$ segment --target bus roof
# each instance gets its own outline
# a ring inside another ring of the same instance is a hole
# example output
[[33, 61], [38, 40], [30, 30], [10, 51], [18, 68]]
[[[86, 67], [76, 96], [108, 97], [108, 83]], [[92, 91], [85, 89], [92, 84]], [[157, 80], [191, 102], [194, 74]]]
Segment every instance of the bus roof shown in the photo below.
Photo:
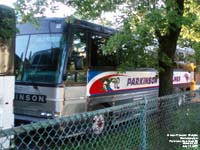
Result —
[[[60, 33], [64, 31], [67, 27], [69, 23], [67, 21], [67, 18], [38, 18], [39, 24], [40, 25], [34, 25], [28, 22], [29, 23], [21, 24], [17, 24], [17, 27], [19, 31], [19, 33], [17, 33], [17, 35], [30, 34], [50, 33]], [[116, 32], [116, 30], [111, 28], [96, 24], [92, 23], [87, 21], [81, 20], [74, 18], [72, 23], [69, 24], [71, 24], [75, 26], [79, 26], [91, 30], [99, 32], [108, 34], [112, 34]]]

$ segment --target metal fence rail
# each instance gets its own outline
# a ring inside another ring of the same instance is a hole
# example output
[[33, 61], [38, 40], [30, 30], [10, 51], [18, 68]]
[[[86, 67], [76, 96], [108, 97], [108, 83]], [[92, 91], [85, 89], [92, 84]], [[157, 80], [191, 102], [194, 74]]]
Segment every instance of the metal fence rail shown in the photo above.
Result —
[[[143, 100], [119, 106], [112, 107], [91, 112], [84, 113], [62, 118], [49, 120], [16, 127], [0, 131], [0, 149], [39, 150], [55, 149], [68, 150], [140, 150], [138, 149], [145, 150], [147, 149], [152, 150], [169, 150], [173, 149], [182, 150], [184, 147], [183, 142], [172, 142], [179, 138], [177, 134], [198, 134], [197, 139], [195, 136], [194, 143], [190, 145], [198, 147], [200, 131], [200, 97], [199, 95], [200, 91], [181, 93], [160, 98], [149, 99], [145, 98]], [[189, 147], [189, 145], [185, 144]]]

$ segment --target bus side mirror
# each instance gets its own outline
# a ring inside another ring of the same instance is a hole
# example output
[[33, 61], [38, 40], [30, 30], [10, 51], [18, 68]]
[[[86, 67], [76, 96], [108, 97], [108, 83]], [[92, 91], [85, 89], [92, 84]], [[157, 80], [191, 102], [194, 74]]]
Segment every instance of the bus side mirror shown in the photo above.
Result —
[[78, 56], [80, 57], [76, 57], [75, 62], [75, 69], [78, 70], [83, 70], [83, 63], [84, 57]]

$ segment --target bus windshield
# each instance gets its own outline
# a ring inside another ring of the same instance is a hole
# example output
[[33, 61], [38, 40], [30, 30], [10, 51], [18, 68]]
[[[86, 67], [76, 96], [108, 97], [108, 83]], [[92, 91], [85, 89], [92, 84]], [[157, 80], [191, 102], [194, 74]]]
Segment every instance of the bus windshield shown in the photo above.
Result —
[[61, 73], [59, 73], [61, 62], [61, 58], [64, 47], [64, 42], [65, 44], [62, 34], [33, 34], [31, 35], [20, 35], [16, 37], [16, 59], [15, 57], [16, 65], [16, 74], [17, 78], [16, 78], [18, 81], [31, 82], [57, 83], [59, 79], [59, 75], [61, 75]]

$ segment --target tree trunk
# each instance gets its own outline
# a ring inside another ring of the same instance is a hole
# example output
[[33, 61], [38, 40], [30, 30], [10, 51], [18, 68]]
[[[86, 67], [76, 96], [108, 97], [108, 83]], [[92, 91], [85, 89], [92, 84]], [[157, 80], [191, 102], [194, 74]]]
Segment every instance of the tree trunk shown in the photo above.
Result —
[[160, 72], [159, 73], [159, 80], [160, 78], [159, 83], [159, 96], [169, 95], [169, 94], [173, 93], [173, 86], [172, 82], [173, 78], [172, 80], [173, 76], [173, 68], [171, 67], [165, 67], [165, 70]]
[[159, 76], [159, 97], [171, 94], [173, 93], [173, 72], [174, 56], [175, 54], [178, 35], [178, 33], [177, 32], [176, 37], [171, 38], [166, 36], [167, 37], [162, 37], [159, 41], [160, 46], [159, 47], [160, 51], [159, 52], [159, 69], [160, 67]]
[[[177, 23], [178, 24], [173, 23], [169, 23], [168, 27], [168, 31], [165, 35], [161, 35], [161, 32], [158, 30], [155, 31], [157, 38], [158, 36], [159, 46], [159, 50], [158, 54], [159, 60], [159, 68], [161, 68], [159, 72], [159, 96], [163, 96], [165, 95], [172, 94], [173, 90], [173, 69], [174, 59], [176, 48], [177, 42], [181, 29], [181, 25]], [[179, 18], [180, 18], [183, 16], [184, 4], [184, 0], [176, 0], [177, 4], [177, 8], [174, 8], [174, 10]], [[167, 62], [166, 60], [167, 58]]]
[[[159, 97], [171, 94], [173, 93], [173, 72], [174, 58], [176, 50], [177, 41], [181, 30], [181, 25], [180, 25], [173, 23], [169, 23], [167, 33], [163, 36], [160, 31], [156, 29], [156, 36], [158, 37], [159, 45], [158, 58], [159, 56], [159, 69], [160, 67], [159, 74]], [[165, 99], [160, 99], [158, 103], [159, 103], [158, 123], [162, 132], [164, 127], [165, 128], [169, 125], [165, 123], [168, 118], [169, 120], [168, 111], [170, 106], [169, 102], [170, 104], [169, 100]], [[177, 12], [177, 17], [181, 17], [183, 16], [184, 4], [184, 0], [176, 0], [178, 8], [175, 8], [176, 14]]]

